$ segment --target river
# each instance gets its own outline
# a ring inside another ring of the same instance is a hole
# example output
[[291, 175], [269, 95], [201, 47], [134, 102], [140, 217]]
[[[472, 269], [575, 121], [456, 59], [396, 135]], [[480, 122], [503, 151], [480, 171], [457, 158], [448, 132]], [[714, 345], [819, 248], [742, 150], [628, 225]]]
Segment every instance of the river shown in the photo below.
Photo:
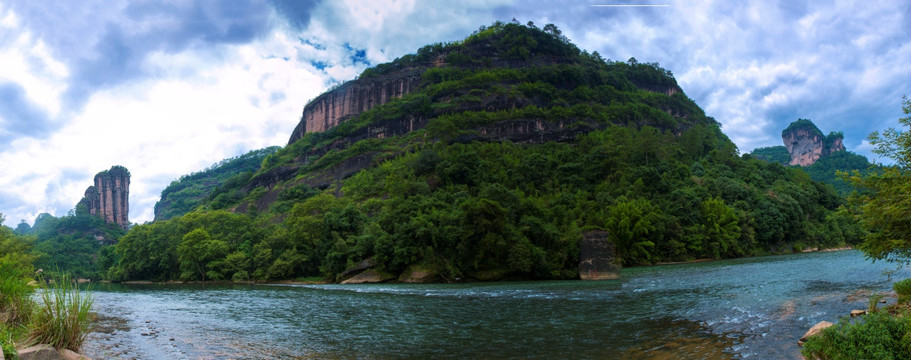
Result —
[[[892, 283], [883, 272], [896, 269], [893, 264], [868, 262], [859, 251], [846, 251], [770, 256], [709, 262], [624, 269], [620, 280], [594, 281], [557, 281], [442, 284], [306, 285], [135, 285], [101, 284], [95, 287], [95, 310], [100, 314], [98, 324], [83, 347], [84, 354], [97, 359], [271, 359], [293, 358], [366, 359], [468, 358], [477, 359], [531, 358], [542, 359], [658, 359], [699, 358], [790, 359], [798, 357], [797, 339], [812, 325], [823, 320], [834, 322], [854, 309], [866, 309], [870, 292], [890, 292]], [[892, 279], [909, 278], [909, 270], [902, 269]]]

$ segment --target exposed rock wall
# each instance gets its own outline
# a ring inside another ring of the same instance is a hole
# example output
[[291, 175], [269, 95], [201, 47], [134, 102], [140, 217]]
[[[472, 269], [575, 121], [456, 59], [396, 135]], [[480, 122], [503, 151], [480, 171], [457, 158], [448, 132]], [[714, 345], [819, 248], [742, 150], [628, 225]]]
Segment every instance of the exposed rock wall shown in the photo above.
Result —
[[591, 231], [584, 234], [580, 249], [579, 275], [582, 280], [596, 280], [615, 279], [619, 278], [621, 267], [615, 263], [616, 256], [613, 244], [608, 240], [606, 231]]
[[420, 71], [415, 69], [381, 76], [350, 81], [331, 91], [324, 93], [305, 106], [300, 123], [296, 127], [289, 140], [290, 144], [301, 138], [305, 133], [325, 131], [356, 115], [375, 107], [386, 103], [395, 98], [399, 98], [416, 90], [420, 84], [421, 80]]
[[80, 204], [84, 204], [90, 214], [101, 217], [108, 223], [115, 223], [125, 228], [129, 226], [129, 196], [130, 174], [128, 170], [121, 166], [114, 166], [109, 170], [103, 171], [97, 174], [94, 178], [94, 185], [88, 187]]
[[789, 165], [809, 166], [816, 162], [820, 157], [828, 155], [838, 151], [844, 151], [845, 148], [842, 142], [842, 138], [836, 138], [827, 146], [825, 139], [819, 132], [811, 128], [799, 128], [792, 131], [787, 131], [782, 134], [782, 140], [790, 155], [790, 160]]

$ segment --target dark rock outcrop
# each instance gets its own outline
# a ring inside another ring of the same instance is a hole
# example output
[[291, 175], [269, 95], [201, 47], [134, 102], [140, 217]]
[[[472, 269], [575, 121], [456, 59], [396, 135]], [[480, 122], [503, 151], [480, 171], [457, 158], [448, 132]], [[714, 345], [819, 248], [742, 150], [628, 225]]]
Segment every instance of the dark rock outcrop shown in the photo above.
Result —
[[843, 143], [843, 135], [839, 133], [831, 133], [827, 136], [823, 136], [823, 134], [811, 121], [804, 119], [798, 119], [782, 132], [782, 139], [787, 150], [790, 155], [790, 160], [789, 165], [809, 166], [816, 162], [820, 157], [829, 155], [835, 152], [845, 150]]
[[90, 214], [101, 217], [108, 223], [115, 223], [125, 228], [129, 226], [129, 196], [130, 174], [128, 170], [122, 166], [114, 166], [109, 170], [99, 172], [94, 178], [94, 185], [88, 187], [79, 205], [84, 206]]
[[596, 280], [615, 279], [619, 278], [621, 267], [615, 263], [616, 257], [615, 250], [612, 243], [608, 240], [606, 231], [591, 231], [584, 234], [580, 248], [579, 276], [583, 280]]

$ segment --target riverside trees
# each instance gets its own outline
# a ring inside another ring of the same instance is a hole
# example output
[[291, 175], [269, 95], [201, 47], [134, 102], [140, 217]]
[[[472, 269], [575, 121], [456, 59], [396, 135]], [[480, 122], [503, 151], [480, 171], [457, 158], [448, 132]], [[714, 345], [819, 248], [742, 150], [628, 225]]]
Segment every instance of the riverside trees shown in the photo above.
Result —
[[[860, 247], [870, 258], [904, 262], [911, 262], [911, 195], [911, 132], [890, 128], [880, 132], [873, 132], [868, 139], [874, 147], [873, 152], [893, 160], [895, 165], [885, 167], [880, 171], [863, 176], [856, 172], [852, 179], [856, 185], [867, 190], [855, 196], [854, 200], [860, 204], [861, 224], [871, 231]], [[905, 96], [902, 100], [902, 110], [906, 116], [898, 120], [903, 127], [911, 128], [911, 100]]]

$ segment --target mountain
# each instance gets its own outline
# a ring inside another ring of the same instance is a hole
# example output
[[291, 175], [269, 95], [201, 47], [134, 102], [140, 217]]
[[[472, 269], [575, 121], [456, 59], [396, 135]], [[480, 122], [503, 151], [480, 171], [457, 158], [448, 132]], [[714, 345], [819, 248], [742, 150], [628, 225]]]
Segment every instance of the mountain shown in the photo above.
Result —
[[801, 166], [810, 176], [814, 180], [829, 184], [842, 196], [846, 196], [856, 189], [837, 175], [839, 171], [844, 172], [859, 171], [865, 174], [872, 165], [866, 157], [855, 153], [846, 151], [842, 142], [843, 132], [832, 132], [827, 136], [822, 136], [822, 132], [808, 119], [799, 119], [791, 123], [782, 133], [783, 142], [792, 146], [774, 146], [755, 149], [749, 154], [756, 158], [785, 165]]
[[307, 104], [287, 146], [264, 158], [256, 171], [223, 183], [193, 210], [181, 216], [134, 227], [117, 245], [118, 262], [106, 272], [109, 279], [256, 280], [316, 277], [332, 281], [453, 281], [464, 280], [606, 278], [611, 267], [706, 258], [728, 258], [849, 244], [859, 240], [853, 218], [836, 210], [843, 201], [831, 188], [810, 179], [803, 171], [739, 155], [735, 146], [678, 85], [671, 72], [654, 63], [610, 61], [577, 48], [551, 24], [542, 28], [499, 22], [482, 28], [459, 42], [427, 45], [413, 54], [367, 69], [356, 79], [329, 90]]
[[843, 138], [843, 133], [839, 132], [832, 132], [825, 137], [812, 121], [805, 119], [800, 119], [791, 123], [786, 129], [782, 131], [782, 139], [790, 157], [789, 165], [793, 165], [808, 166], [813, 164], [821, 157], [827, 156], [839, 151], [844, 151]]

